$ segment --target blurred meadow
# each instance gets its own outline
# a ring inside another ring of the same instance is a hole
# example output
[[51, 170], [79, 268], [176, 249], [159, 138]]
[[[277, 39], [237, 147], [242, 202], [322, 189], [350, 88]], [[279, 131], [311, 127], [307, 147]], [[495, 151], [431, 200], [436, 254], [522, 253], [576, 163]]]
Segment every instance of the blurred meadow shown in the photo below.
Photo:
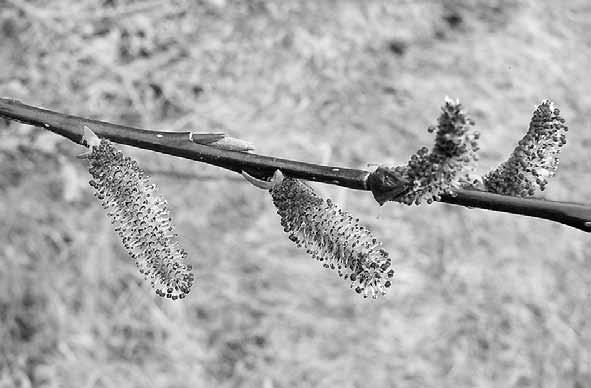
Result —
[[[174, 303], [157, 297], [140, 276], [88, 186], [87, 162], [74, 158], [84, 149], [53, 133], [0, 118], [0, 387], [568, 387], [591, 388], [591, 237], [580, 231], [546, 221], [442, 204], [414, 208], [391, 203], [379, 208], [369, 193], [322, 185], [313, 186], [355, 215], [380, 238], [392, 257], [396, 273], [390, 293], [377, 300], [363, 300], [332, 272], [325, 269], [286, 239], [269, 196], [233, 174], [210, 166], [126, 147], [158, 184], [167, 200], [197, 278], [190, 296]], [[539, 197], [591, 204], [591, 5], [588, 0], [529, 1], [225, 0], [124, 1], [0, 0], [0, 95], [75, 115], [153, 129], [223, 132], [255, 143], [258, 153], [359, 169], [375, 163], [402, 163], [419, 147], [432, 144], [426, 127], [435, 122], [445, 95], [461, 100], [482, 134], [479, 173], [488, 171], [504, 159], [526, 131], [532, 110], [544, 97], [556, 101], [570, 128], [559, 173]]]

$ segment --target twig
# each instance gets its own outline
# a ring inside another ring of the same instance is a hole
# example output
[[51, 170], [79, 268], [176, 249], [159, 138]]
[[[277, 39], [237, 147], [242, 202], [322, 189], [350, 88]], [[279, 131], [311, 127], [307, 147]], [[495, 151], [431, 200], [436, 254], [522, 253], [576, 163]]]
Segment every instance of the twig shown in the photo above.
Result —
[[[341, 186], [353, 189], [373, 191], [374, 196], [382, 193], [402, 190], [401, 184], [383, 175], [384, 169], [379, 168], [372, 173], [362, 170], [318, 165], [250, 153], [225, 150], [198, 143], [198, 135], [190, 132], [172, 132], [145, 130], [68, 115], [27, 105], [12, 99], [0, 98], [0, 116], [50, 130], [80, 144], [82, 140], [83, 127], [88, 126], [100, 137], [107, 138], [115, 142], [214, 165], [239, 173], [244, 172], [261, 179], [268, 179], [279, 168], [286, 176]], [[451, 195], [442, 195], [441, 202], [477, 208], [541, 218], [565, 224], [587, 232], [591, 232], [591, 206], [578, 204], [506, 196], [481, 191], [458, 189]]]
[[205, 174], [190, 172], [179, 171], [172, 169], [161, 169], [146, 167], [142, 167], [145, 173], [151, 176], [161, 176], [165, 178], [169, 178], [183, 180], [206, 181], [229, 181], [244, 182], [244, 178], [238, 175], [232, 174]]
[[360, 190], [367, 190], [366, 181], [369, 172], [360, 170], [323, 166], [242, 152], [228, 151], [196, 143], [198, 134], [193, 134], [189, 132], [172, 132], [145, 130], [63, 114], [27, 105], [15, 100], [0, 98], [0, 116], [50, 130], [63, 136], [81, 145], [83, 126], [87, 126], [100, 137], [107, 138], [115, 142], [210, 164], [240, 173], [244, 171], [257, 178], [269, 178], [278, 169], [282, 170], [285, 174], [292, 177], [339, 185]]

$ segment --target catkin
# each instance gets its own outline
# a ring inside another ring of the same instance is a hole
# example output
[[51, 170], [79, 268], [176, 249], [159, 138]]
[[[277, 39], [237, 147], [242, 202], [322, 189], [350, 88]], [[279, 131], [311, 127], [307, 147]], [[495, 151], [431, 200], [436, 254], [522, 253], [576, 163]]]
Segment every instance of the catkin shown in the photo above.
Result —
[[525, 197], [534, 195], [536, 187], [543, 191], [548, 183], [547, 178], [554, 176], [558, 168], [561, 149], [566, 143], [566, 134], [568, 130], [564, 119], [560, 116], [560, 112], [550, 100], [543, 100], [535, 109], [526, 135], [521, 139], [508, 160], [484, 177], [484, 184], [487, 191], [508, 195]]
[[462, 107], [459, 102], [446, 98], [437, 125], [429, 127], [428, 132], [435, 132], [435, 143], [430, 151], [426, 146], [419, 149], [411, 158], [407, 165], [392, 167], [393, 173], [399, 176], [402, 182], [406, 182], [407, 189], [402, 193], [391, 199], [410, 205], [424, 202], [431, 203], [435, 200], [439, 200], [442, 194], [451, 194], [453, 189], [460, 186], [462, 180], [471, 171], [473, 163], [478, 160], [477, 156], [479, 133], [472, 128], [474, 124]]
[[180, 246], [174, 230], [166, 202], [158, 193], [157, 188], [144, 173], [135, 161], [119, 152], [108, 140], [101, 140], [99, 144], [91, 147], [91, 151], [88, 156], [91, 179], [89, 183], [95, 189], [95, 195], [101, 202], [117, 231], [126, 250], [135, 261], [140, 273], [150, 282], [157, 295], [175, 300], [184, 298], [190, 291], [194, 278], [190, 265], [184, 263], [188, 253]]
[[381, 246], [381, 242], [374, 237], [369, 230], [359, 224], [359, 220], [342, 210], [329, 200], [325, 200], [315, 193], [312, 188], [297, 179], [289, 178], [281, 178], [270, 191], [274, 204], [281, 219], [281, 224], [291, 240], [300, 247], [304, 247], [311, 256], [323, 263], [324, 268], [336, 269], [341, 277], [350, 281], [352, 289], [366, 297], [375, 297], [385, 293], [385, 289], [391, 286], [391, 279], [394, 274], [388, 253]]

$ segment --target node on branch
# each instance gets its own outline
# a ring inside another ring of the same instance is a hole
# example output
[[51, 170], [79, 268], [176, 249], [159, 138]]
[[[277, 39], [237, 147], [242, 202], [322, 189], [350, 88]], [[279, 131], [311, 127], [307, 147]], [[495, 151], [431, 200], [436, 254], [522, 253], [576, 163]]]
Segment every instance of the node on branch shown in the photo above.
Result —
[[469, 172], [473, 170], [474, 164], [478, 159], [477, 155], [479, 134], [474, 128], [474, 123], [463, 109], [459, 101], [446, 98], [436, 125], [429, 127], [428, 131], [435, 134], [435, 142], [431, 150], [424, 146], [413, 154], [407, 164], [402, 166], [380, 166], [368, 177], [368, 184], [375, 198], [381, 205], [388, 201], [395, 201], [410, 205], [414, 204], [419, 205], [424, 201], [430, 204], [434, 201], [439, 201], [444, 194], [453, 194], [453, 190], [459, 188]]

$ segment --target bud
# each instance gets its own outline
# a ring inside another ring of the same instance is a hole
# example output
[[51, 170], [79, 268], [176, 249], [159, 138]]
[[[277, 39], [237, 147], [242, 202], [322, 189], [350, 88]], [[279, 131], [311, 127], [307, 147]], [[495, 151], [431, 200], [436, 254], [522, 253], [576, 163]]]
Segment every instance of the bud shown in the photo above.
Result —
[[351, 281], [351, 287], [362, 296], [375, 298], [385, 293], [385, 289], [391, 286], [391, 279], [394, 274], [388, 253], [381, 247], [381, 243], [373, 236], [369, 230], [359, 224], [359, 220], [337, 207], [332, 201], [323, 199], [310, 187], [297, 179], [285, 178], [280, 174], [280, 178], [276, 179], [270, 191], [273, 201], [281, 218], [281, 224], [291, 240], [321, 262], [325, 268], [336, 269], [340, 276]]
[[389, 173], [406, 186], [406, 190], [400, 190], [395, 197], [387, 200], [394, 200], [410, 205], [424, 202], [431, 203], [435, 200], [439, 200], [442, 194], [453, 194], [452, 190], [459, 187], [467, 174], [473, 169], [473, 162], [479, 160], [477, 156], [479, 133], [473, 130], [474, 123], [463, 110], [459, 102], [446, 98], [436, 126], [429, 127], [428, 132], [435, 132], [435, 144], [430, 151], [426, 146], [419, 149], [411, 158], [407, 165], [389, 168]]
[[507, 195], [524, 197], [533, 195], [538, 187], [543, 192], [547, 183], [547, 178], [554, 176], [558, 168], [560, 151], [566, 142], [566, 134], [568, 130], [564, 119], [560, 116], [560, 112], [550, 100], [543, 100], [541, 104], [536, 107], [526, 135], [521, 139], [508, 160], [503, 163], [493, 171], [487, 174], [484, 179], [484, 184], [487, 191]]
[[136, 161], [123, 155], [106, 139], [99, 142], [87, 142], [92, 149], [86, 156], [90, 162], [89, 171], [92, 177], [89, 183], [95, 190], [95, 195], [101, 202], [117, 231], [126, 250], [135, 261], [140, 273], [150, 282], [157, 295], [175, 300], [184, 298], [190, 291], [194, 278], [190, 265], [185, 264], [187, 253], [180, 245], [174, 230], [166, 202], [159, 194], [157, 188], [139, 167]]

